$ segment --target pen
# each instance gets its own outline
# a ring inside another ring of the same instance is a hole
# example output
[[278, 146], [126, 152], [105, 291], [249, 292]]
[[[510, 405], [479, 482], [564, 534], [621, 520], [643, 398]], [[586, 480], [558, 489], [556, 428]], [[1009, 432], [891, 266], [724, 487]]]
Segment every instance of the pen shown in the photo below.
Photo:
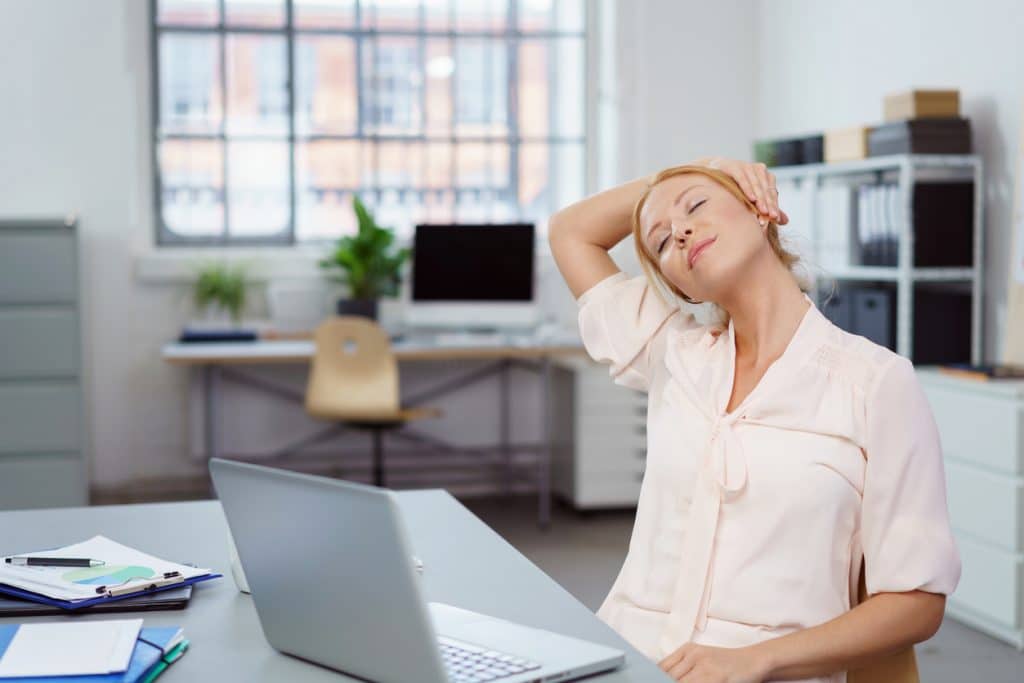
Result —
[[105, 562], [98, 560], [83, 558], [59, 558], [37, 557], [11, 557], [5, 558], [5, 563], [18, 566], [49, 566], [72, 567], [90, 567], [103, 566]]

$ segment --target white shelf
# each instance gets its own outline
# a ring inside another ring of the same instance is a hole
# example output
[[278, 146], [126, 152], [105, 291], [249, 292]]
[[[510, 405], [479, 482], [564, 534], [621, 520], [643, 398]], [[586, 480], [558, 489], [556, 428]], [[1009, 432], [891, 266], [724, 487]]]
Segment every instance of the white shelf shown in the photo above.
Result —
[[[850, 266], [845, 268], [827, 270], [816, 277], [822, 279], [884, 281], [897, 282], [900, 277], [900, 268], [894, 267]], [[976, 276], [976, 271], [972, 268], [953, 268], [931, 267], [929, 268], [916, 268], [911, 271], [911, 278], [916, 281], [939, 282], [972, 282]]]
[[977, 155], [951, 155], [913, 154], [911, 155], [889, 155], [851, 161], [770, 167], [770, 171], [779, 179], [793, 180], [808, 177], [853, 174], [891, 170], [899, 170], [905, 162], [916, 168], [942, 168], [975, 169], [980, 168], [981, 161]]
[[[813, 164], [770, 168], [780, 183], [792, 187], [782, 191], [782, 200], [792, 202], [793, 238], [798, 251], [809, 256], [813, 265], [810, 275], [814, 281], [874, 281], [892, 283], [895, 289], [895, 351], [913, 360], [915, 286], [921, 283], [949, 283], [969, 286], [971, 296], [971, 363], [980, 363], [982, 359], [981, 327], [983, 242], [983, 163], [977, 155], [917, 155], [884, 156], [845, 162]], [[941, 182], [954, 179], [972, 181], [974, 188], [974, 210], [972, 230], [973, 261], [971, 267], [915, 267], [913, 262], [915, 235], [912, 187], [919, 182]], [[884, 183], [898, 186], [898, 204], [892, 206], [892, 214], [888, 217], [890, 234], [897, 242], [898, 265], [888, 266], [835, 265], [850, 261], [855, 236], [848, 231], [855, 227], [846, 219], [841, 197], [833, 206], [830, 195], [843, 187], [873, 182], [856, 176], [880, 176], [884, 172]]]

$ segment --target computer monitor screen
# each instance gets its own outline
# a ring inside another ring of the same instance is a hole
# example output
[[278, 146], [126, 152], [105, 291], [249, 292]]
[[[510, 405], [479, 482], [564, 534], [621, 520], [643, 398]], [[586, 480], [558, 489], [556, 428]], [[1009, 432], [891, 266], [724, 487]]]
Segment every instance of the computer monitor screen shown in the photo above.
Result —
[[412, 279], [411, 298], [413, 302], [494, 302], [525, 303], [532, 302], [534, 297], [534, 228], [533, 224], [447, 225], [424, 224], [416, 226], [412, 264]]

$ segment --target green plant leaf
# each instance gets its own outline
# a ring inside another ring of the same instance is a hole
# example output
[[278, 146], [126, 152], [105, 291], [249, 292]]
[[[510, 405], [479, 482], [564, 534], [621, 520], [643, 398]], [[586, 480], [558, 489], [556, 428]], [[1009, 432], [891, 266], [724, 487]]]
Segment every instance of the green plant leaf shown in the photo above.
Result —
[[370, 299], [397, 294], [401, 280], [401, 269], [410, 252], [407, 248], [395, 249], [394, 244], [395, 235], [392, 229], [379, 225], [357, 194], [353, 199], [353, 207], [358, 227], [356, 234], [339, 238], [328, 256], [320, 261], [321, 267], [329, 271], [329, 277], [348, 285], [352, 298]]

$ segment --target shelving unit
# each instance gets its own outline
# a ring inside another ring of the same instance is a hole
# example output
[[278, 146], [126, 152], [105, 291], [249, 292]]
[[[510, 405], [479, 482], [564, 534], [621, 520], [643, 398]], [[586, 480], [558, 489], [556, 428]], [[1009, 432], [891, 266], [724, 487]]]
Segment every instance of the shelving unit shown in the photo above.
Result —
[[[770, 169], [779, 181], [784, 209], [786, 197], [786, 185], [802, 186], [805, 182], [810, 189], [808, 224], [808, 235], [814, 259], [818, 255], [827, 228], [819, 216], [818, 194], [824, 180], [836, 177], [874, 176], [879, 179], [894, 175], [900, 192], [900, 209], [895, 217], [895, 230], [898, 237], [898, 264], [894, 266], [864, 266], [854, 265], [832, 268], [819, 277], [812, 273], [816, 288], [819, 280], [893, 282], [896, 287], [896, 352], [911, 358], [913, 348], [914, 286], [918, 282], [961, 284], [971, 287], [971, 362], [980, 364], [982, 349], [981, 339], [983, 230], [982, 225], [983, 188], [981, 159], [975, 155], [894, 155], [847, 162], [780, 167]], [[915, 238], [913, 220], [913, 187], [917, 181], [951, 181], [972, 180], [974, 190], [973, 243], [973, 264], [970, 268], [915, 267], [913, 261]]]

